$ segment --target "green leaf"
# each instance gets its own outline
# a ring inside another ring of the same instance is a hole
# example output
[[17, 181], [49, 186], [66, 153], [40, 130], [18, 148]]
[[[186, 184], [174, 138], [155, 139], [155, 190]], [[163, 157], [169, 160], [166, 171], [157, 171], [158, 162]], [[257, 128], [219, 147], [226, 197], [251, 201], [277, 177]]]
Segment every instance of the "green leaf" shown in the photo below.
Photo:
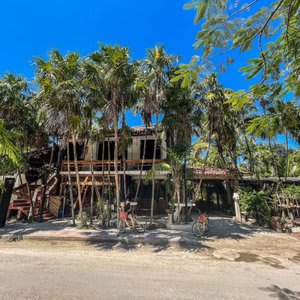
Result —
[[184, 4], [183, 9], [188, 10], [194, 9], [197, 8], [198, 2], [199, 1], [192, 1], [192, 2]]
[[207, 4], [205, 3], [207, 2], [200, 2], [202, 3], [198, 4], [197, 9], [196, 18], [195, 16], [194, 22], [195, 24], [199, 23], [199, 22], [203, 17], [206, 11]]

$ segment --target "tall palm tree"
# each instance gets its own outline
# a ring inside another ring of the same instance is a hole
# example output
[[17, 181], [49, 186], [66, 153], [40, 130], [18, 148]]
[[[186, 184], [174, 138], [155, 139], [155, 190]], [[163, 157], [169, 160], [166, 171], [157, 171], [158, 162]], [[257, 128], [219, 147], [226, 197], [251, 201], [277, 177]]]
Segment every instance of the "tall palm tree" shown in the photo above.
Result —
[[70, 130], [73, 146], [75, 171], [76, 175], [76, 182], [78, 191], [79, 209], [79, 215], [81, 222], [83, 222], [82, 213], [81, 184], [80, 186], [79, 170], [77, 161], [76, 140], [81, 117], [81, 110], [86, 98], [86, 93], [82, 86], [82, 65], [79, 53], [69, 53], [64, 57], [56, 50], [52, 50], [49, 61], [45, 61], [43, 58], [36, 57], [35, 60], [37, 79], [40, 90], [36, 97], [36, 101], [41, 101], [41, 105], [48, 105], [49, 108], [55, 108], [64, 114], [66, 119], [67, 127]]
[[[294, 132], [298, 130], [299, 124], [299, 109], [294, 103], [287, 101], [276, 100], [271, 102], [267, 101], [262, 102], [263, 104], [263, 115], [256, 117], [251, 120], [247, 129], [248, 134], [253, 134], [253, 135], [267, 139], [274, 166], [279, 180], [281, 176], [287, 177], [288, 173], [289, 146], [288, 141], [289, 134]], [[279, 134], [285, 135], [285, 169], [284, 174], [281, 173], [280, 166], [276, 153], [276, 145], [271, 141]]]
[[99, 87], [101, 90], [105, 86], [104, 95], [106, 103], [102, 111], [102, 114], [107, 121], [113, 123], [114, 137], [114, 170], [115, 178], [117, 207], [120, 203], [120, 186], [118, 168], [119, 140], [119, 119], [122, 107], [126, 107], [128, 102], [131, 102], [132, 96], [132, 86], [134, 79], [134, 65], [129, 55], [129, 49], [124, 47], [106, 45], [100, 44], [100, 50], [91, 54], [90, 58], [93, 63], [93, 68], [90, 68], [90, 78], [95, 78], [96, 82], [100, 82]]
[[148, 83], [147, 73], [145, 71], [144, 66], [144, 62], [141, 62], [138, 66], [137, 78], [135, 83], [134, 88], [138, 96], [138, 100], [135, 107], [135, 114], [140, 112], [141, 118], [145, 126], [144, 143], [143, 148], [142, 159], [140, 169], [139, 176], [135, 193], [134, 201], [136, 202], [139, 194], [145, 160], [148, 135], [148, 129], [151, 123], [151, 111], [149, 107], [148, 103], [151, 103], [151, 97], [150, 86]]
[[[165, 91], [170, 79], [170, 71], [172, 64], [178, 57], [168, 55], [162, 46], [157, 46], [153, 49], [148, 49], [147, 51], [148, 55], [142, 64], [142, 70], [145, 74], [147, 89], [145, 90], [147, 93], [144, 97], [144, 111], [152, 116], [155, 115], [156, 122], [155, 129], [155, 136], [153, 154], [153, 160], [152, 164], [155, 165], [156, 161], [156, 156], [159, 133], [159, 116], [161, 109], [160, 107], [166, 98]], [[151, 223], [153, 219], [154, 204], [155, 192], [155, 172], [153, 172], [152, 177], [152, 186], [151, 209]]]

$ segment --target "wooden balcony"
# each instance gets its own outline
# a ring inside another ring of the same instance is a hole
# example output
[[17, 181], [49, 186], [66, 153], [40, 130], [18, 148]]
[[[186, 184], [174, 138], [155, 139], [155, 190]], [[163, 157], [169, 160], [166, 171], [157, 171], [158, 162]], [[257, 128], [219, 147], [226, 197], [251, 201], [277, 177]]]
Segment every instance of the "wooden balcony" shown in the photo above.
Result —
[[[78, 165], [79, 171], [83, 171], [90, 172], [93, 170], [95, 173], [99, 174], [99, 172], [105, 172], [107, 175], [107, 172], [115, 172], [114, 160], [103, 160], [105, 161], [99, 160], [91, 161], [83, 160], [79, 160]], [[118, 160], [117, 165], [118, 163], [118, 171], [137, 171], [141, 170], [143, 159], [137, 160], [126, 160], [124, 161]], [[153, 162], [152, 158], [144, 160], [143, 169], [145, 171], [151, 169]], [[68, 161], [62, 161], [61, 171], [66, 172], [68, 169]], [[69, 163], [71, 171], [75, 171], [75, 161], [70, 161]], [[165, 161], [161, 159], [156, 159], [154, 164], [159, 164]]]

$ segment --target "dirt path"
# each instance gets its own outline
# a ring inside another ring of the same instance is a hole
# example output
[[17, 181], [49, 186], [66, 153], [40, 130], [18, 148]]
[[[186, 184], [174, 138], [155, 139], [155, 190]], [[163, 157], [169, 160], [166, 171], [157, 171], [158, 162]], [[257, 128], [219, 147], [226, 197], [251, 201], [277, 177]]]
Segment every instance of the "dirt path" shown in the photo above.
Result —
[[219, 239], [207, 238], [200, 247], [160, 246], [149, 246], [115, 243], [49, 242], [37, 242], [30, 241], [6, 242], [0, 241], [0, 299], [122, 299], [126, 298], [135, 299], [272, 299], [300, 299], [299, 282], [300, 277], [299, 246], [291, 237], [285, 237], [285, 245], [290, 247], [287, 252], [281, 253], [284, 248], [282, 243], [274, 249], [276, 242], [273, 235], [269, 236], [256, 236], [238, 240], [232, 239]]

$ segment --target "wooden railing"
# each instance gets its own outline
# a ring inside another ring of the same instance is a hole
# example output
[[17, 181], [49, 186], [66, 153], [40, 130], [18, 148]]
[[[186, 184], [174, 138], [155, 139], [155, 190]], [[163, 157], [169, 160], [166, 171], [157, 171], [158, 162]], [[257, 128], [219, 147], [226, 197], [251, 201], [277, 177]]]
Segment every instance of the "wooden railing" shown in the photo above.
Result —
[[[114, 161], [112, 160], [108, 161], [108, 160], [101, 161], [103, 160], [88, 161], [84, 160], [80, 160], [76, 163], [78, 163], [78, 167], [80, 171], [90, 171], [92, 166], [94, 171], [114, 171]], [[129, 160], [121, 161], [123, 160], [118, 160], [117, 165], [118, 163], [118, 171], [128, 170], [140, 170], [142, 165], [143, 159], [138, 159], [140, 160]], [[143, 165], [143, 170], [148, 170], [152, 167], [153, 163], [153, 159], [145, 159]], [[62, 161], [61, 171], [67, 171], [68, 169], [68, 162], [66, 161]], [[75, 164], [74, 160], [69, 162], [71, 172], [75, 170]], [[154, 164], [158, 164], [160, 163], [165, 161], [161, 159], [160, 159], [156, 159]]]

